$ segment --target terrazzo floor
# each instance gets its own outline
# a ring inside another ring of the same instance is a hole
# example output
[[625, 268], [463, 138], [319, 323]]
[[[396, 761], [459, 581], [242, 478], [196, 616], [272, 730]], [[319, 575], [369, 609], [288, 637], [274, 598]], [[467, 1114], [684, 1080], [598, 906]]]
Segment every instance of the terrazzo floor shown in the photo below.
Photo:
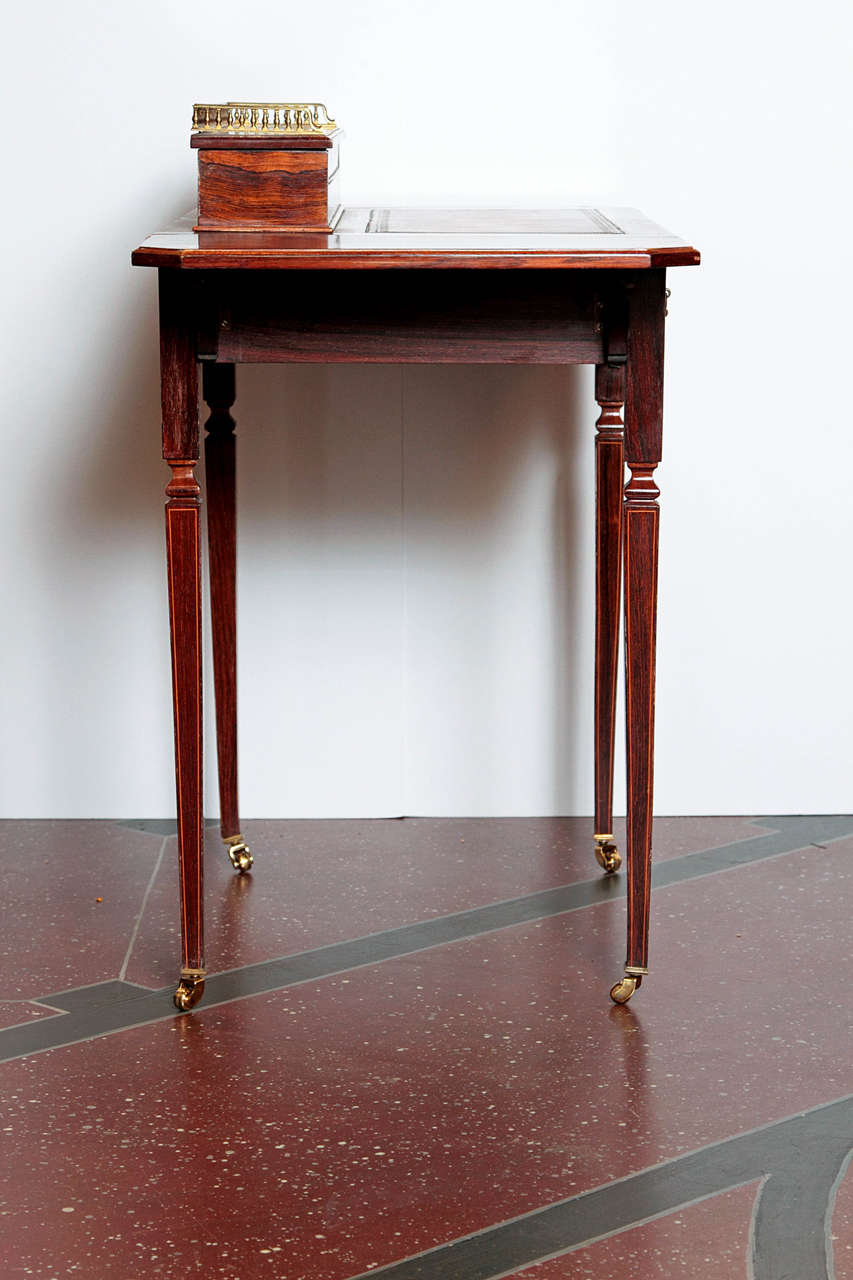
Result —
[[853, 882], [853, 817], [660, 819], [656, 822], [651, 975], [627, 1007], [607, 999], [624, 961], [624, 877], [599, 877], [587, 821], [575, 819], [260, 821], [243, 825], [256, 859], [251, 876], [235, 877], [214, 831], [208, 830], [206, 903], [208, 980], [203, 1004], [182, 1016], [171, 1007], [179, 950], [175, 836], [169, 822], [0, 822], [0, 852], [5, 874], [0, 1005], [2, 1181], [0, 1277], [269, 1277], [273, 1280], [459, 1280], [690, 1277], [703, 1280], [853, 1280], [853, 1059], [846, 979]]

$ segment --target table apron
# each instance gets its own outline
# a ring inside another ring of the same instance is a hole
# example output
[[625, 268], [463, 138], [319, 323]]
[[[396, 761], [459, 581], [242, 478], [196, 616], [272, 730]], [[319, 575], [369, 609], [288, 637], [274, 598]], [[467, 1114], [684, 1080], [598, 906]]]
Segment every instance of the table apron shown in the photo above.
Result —
[[214, 272], [199, 290], [199, 358], [226, 363], [330, 362], [361, 363], [478, 363], [597, 364], [603, 360], [602, 324], [594, 279], [550, 273], [463, 273], [381, 272], [369, 278], [323, 273], [250, 273], [229, 273], [229, 278], [217, 280]]

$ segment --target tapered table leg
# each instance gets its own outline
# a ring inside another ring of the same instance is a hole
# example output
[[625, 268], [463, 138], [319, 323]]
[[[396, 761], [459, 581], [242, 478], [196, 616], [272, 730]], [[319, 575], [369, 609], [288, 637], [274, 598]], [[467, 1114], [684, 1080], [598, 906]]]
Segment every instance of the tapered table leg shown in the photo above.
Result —
[[198, 390], [191, 288], [176, 270], [160, 270], [161, 388], [163, 419], [163, 454], [173, 473], [166, 489], [166, 540], [173, 685], [182, 948], [181, 978], [174, 997], [178, 1009], [190, 1009], [201, 997], [204, 988], [203, 879], [201, 566], [200, 561], [200, 488], [194, 473], [198, 458]]
[[229, 411], [235, 400], [235, 373], [233, 365], [204, 362], [203, 367], [203, 397], [211, 411], [206, 427], [205, 454], [211, 609], [219, 787], [222, 837], [233, 866], [242, 874], [250, 869], [253, 861], [251, 853], [240, 832], [237, 773], [236, 628], [236, 521], [234, 420]]
[[626, 462], [631, 474], [625, 490], [624, 521], [624, 596], [626, 689], [628, 917], [626, 966], [624, 978], [614, 986], [610, 994], [617, 1003], [626, 1003], [648, 972], [653, 792], [654, 719], [659, 511], [654, 473], [661, 456], [665, 295], [665, 273], [657, 269], [639, 273], [629, 292], [629, 326], [625, 424], [626, 434]]
[[620, 411], [625, 398], [625, 364], [600, 364], [596, 369], [596, 398], [601, 410], [597, 423], [596, 451], [596, 620], [595, 643], [595, 731], [594, 754], [595, 802], [594, 838], [596, 859], [607, 874], [619, 870], [622, 860], [613, 837], [613, 777], [620, 608], [624, 466], [623, 424]]

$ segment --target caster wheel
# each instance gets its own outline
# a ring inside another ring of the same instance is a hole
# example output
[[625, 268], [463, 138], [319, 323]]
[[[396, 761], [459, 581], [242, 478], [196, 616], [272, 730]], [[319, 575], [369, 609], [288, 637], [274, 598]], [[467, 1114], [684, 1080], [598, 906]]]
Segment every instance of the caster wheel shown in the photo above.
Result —
[[595, 843], [595, 855], [598, 862], [607, 875], [616, 873], [622, 867], [622, 858], [617, 846], [610, 837], [602, 838], [598, 837]]
[[203, 977], [182, 977], [173, 997], [174, 1003], [177, 1009], [183, 1012], [190, 1010], [199, 1002], [203, 994], [205, 985]]
[[242, 874], [250, 870], [253, 864], [253, 857], [249, 848], [241, 836], [226, 841], [227, 850], [232, 865], [237, 872]]
[[629, 975], [625, 975], [620, 981], [611, 988], [610, 997], [615, 1003], [623, 1005], [629, 1001], [637, 988], [638, 980], [636, 976]]

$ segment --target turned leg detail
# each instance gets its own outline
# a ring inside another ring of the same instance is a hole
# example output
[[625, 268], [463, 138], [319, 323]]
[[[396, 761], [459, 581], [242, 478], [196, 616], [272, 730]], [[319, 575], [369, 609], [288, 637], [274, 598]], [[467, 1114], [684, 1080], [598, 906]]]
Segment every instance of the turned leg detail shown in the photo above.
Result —
[[173, 692], [182, 949], [181, 978], [173, 999], [180, 1010], [189, 1009], [200, 1000], [204, 987], [203, 892], [202, 667], [200, 529], [200, 487], [194, 473], [199, 454], [198, 427], [198, 381], [196, 357], [196, 303], [193, 283], [178, 269], [159, 270], [160, 352], [163, 457], [171, 468], [165, 516]]
[[178, 1009], [190, 1009], [202, 996], [204, 985], [203, 924], [202, 719], [201, 582], [200, 543], [200, 489], [194, 474], [195, 460], [171, 462], [172, 478], [167, 488], [166, 531], [169, 608], [171, 632], [182, 944], [181, 980], [174, 998]]
[[597, 365], [595, 393], [601, 412], [596, 425], [596, 617], [595, 640], [595, 731], [594, 754], [595, 804], [594, 838], [596, 860], [606, 873], [614, 873], [621, 867], [622, 859], [613, 837], [613, 774], [620, 610], [624, 465], [624, 440], [621, 410], [625, 397], [625, 364]]
[[211, 411], [206, 425], [205, 453], [211, 613], [215, 694], [218, 772], [221, 819], [221, 834], [234, 868], [241, 873], [250, 870], [253, 861], [251, 853], [240, 832], [237, 773], [236, 567], [235, 422], [229, 411], [235, 400], [235, 373], [233, 365], [204, 362], [203, 367], [203, 397]]
[[625, 489], [623, 511], [626, 745], [627, 769], [627, 954], [624, 976], [610, 991], [617, 1004], [629, 1000], [648, 972], [652, 837], [656, 637], [659, 524], [658, 489], [654, 474], [661, 457], [665, 292], [665, 273], [659, 269], [639, 273], [629, 290], [628, 354], [625, 411], [625, 456], [630, 478]]

